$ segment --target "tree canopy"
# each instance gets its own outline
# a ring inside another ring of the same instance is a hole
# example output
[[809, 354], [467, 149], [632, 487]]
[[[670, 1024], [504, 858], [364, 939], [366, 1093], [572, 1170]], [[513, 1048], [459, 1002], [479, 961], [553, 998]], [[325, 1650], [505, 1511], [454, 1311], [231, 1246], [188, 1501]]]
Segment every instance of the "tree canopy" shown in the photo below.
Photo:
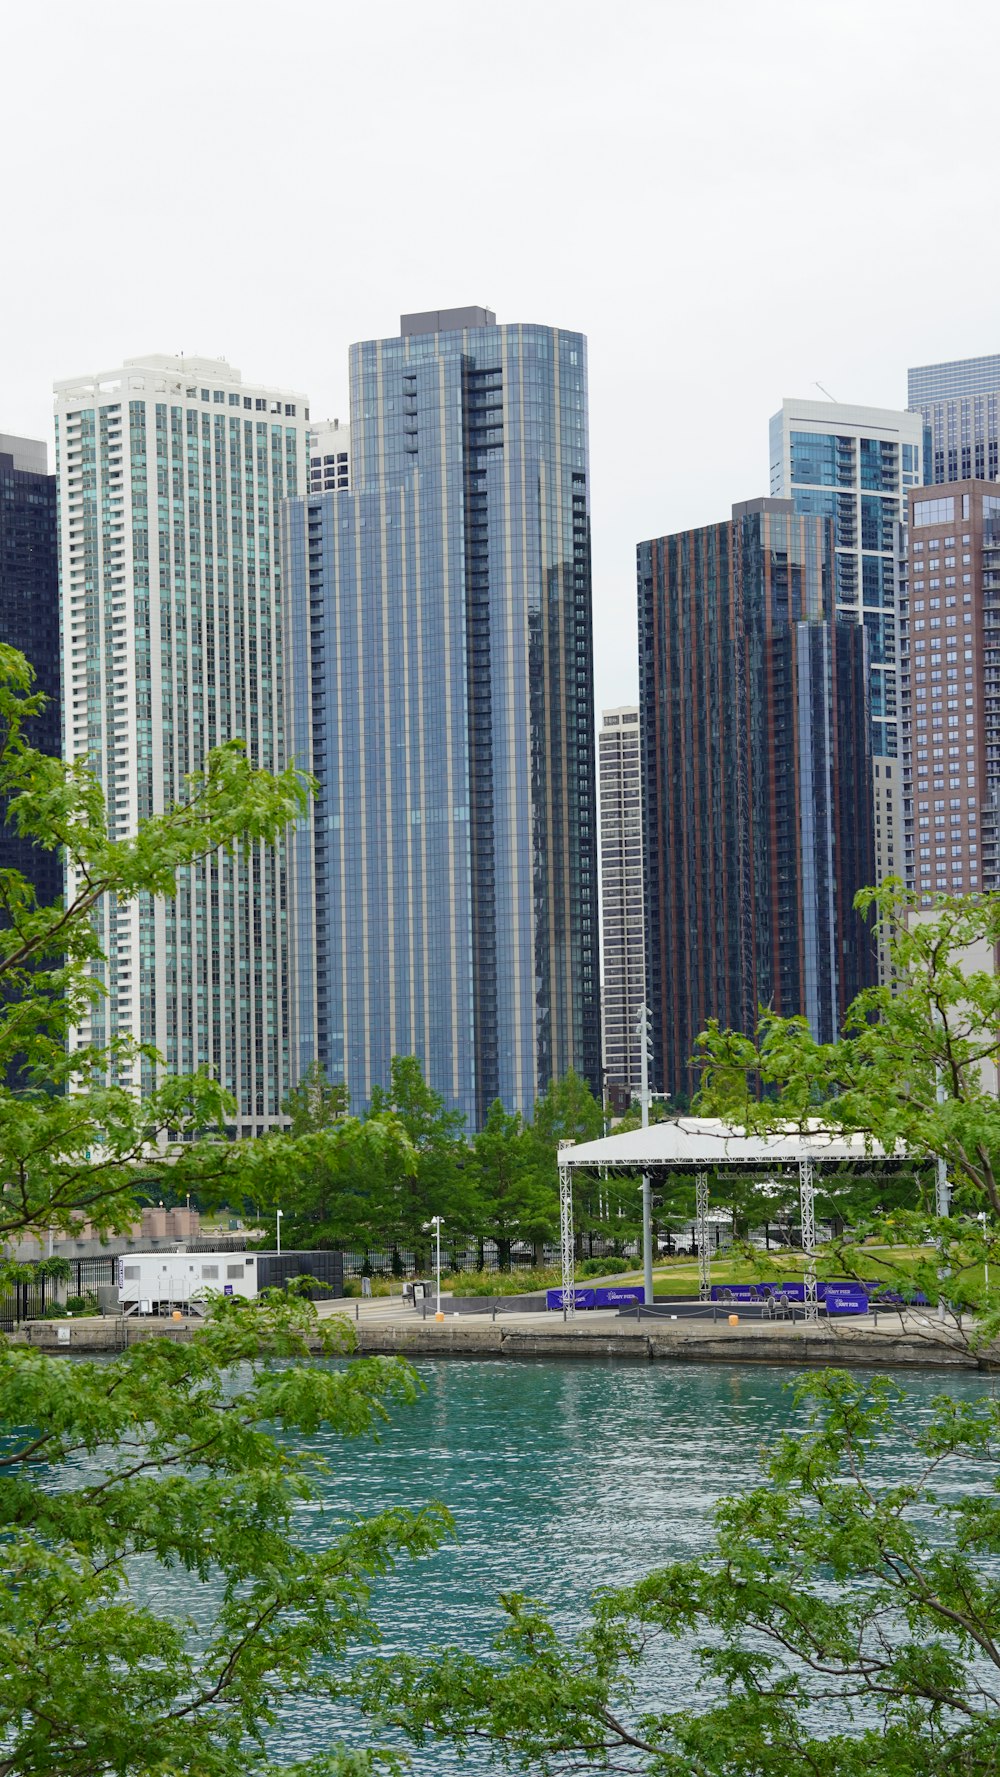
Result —
[[[321, 1425], [347, 1436], [370, 1434], [417, 1386], [411, 1370], [396, 1360], [368, 1360], [337, 1368], [301, 1360], [351, 1349], [349, 1326], [318, 1322], [307, 1302], [274, 1293], [262, 1305], [219, 1301], [215, 1318], [189, 1343], [145, 1339], [107, 1363], [69, 1362], [3, 1339], [0, 1349], [0, 1777], [242, 1777], [286, 1768], [266, 1742], [282, 1703], [342, 1694], [348, 1645], [374, 1636], [367, 1609], [371, 1583], [401, 1557], [431, 1548], [448, 1524], [444, 1511], [392, 1512], [329, 1530], [317, 1552], [304, 1551], [292, 1520], [316, 1484], [306, 1442]], [[102, 895], [173, 894], [177, 871], [211, 851], [277, 840], [302, 808], [308, 782], [292, 769], [275, 778], [253, 769], [235, 743], [210, 755], [182, 805], [140, 823], [134, 839], [109, 839], [100, 785], [83, 765], [48, 758], [31, 749], [26, 735], [38, 706], [25, 660], [0, 646], [0, 797], [23, 836], [61, 851], [72, 871], [67, 904], [38, 907], [32, 886], [11, 869], [0, 872], [0, 1061], [20, 1057], [31, 1084], [23, 1091], [0, 1085], [0, 1242], [25, 1232], [73, 1230], [85, 1217], [106, 1230], [131, 1223], [141, 1163], [157, 1150], [175, 1158], [175, 1178], [229, 1184], [270, 1163], [267, 1144], [170, 1140], [226, 1126], [234, 1107], [206, 1073], [182, 1079], [165, 1076], [143, 1102], [108, 1082], [110, 1059], [137, 1052], [125, 1037], [104, 1049], [72, 1045], [72, 1031], [102, 988], [90, 970], [100, 954], [92, 915]], [[184, 1577], [188, 1614], [166, 1614], [138, 1601], [129, 1581], [145, 1563]], [[333, 1751], [295, 1769], [301, 1777], [397, 1768], [394, 1757]], [[366, 1140], [394, 1146], [396, 1164], [409, 1165], [410, 1143], [403, 1126], [363, 1125]], [[285, 1150], [342, 1138], [337, 1123], [287, 1141]]]

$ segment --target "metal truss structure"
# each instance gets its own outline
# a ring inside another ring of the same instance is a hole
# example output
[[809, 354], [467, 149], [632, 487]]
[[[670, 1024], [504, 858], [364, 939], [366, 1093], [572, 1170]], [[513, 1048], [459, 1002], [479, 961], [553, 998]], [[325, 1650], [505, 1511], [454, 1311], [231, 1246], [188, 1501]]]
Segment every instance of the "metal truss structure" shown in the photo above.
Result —
[[813, 1162], [809, 1159], [800, 1159], [799, 1164], [801, 1237], [804, 1261], [804, 1317], [807, 1322], [818, 1322], [818, 1307], [815, 1242], [815, 1189], [813, 1179]]
[[[572, 1175], [568, 1167], [560, 1164], [559, 1175], [562, 1293], [563, 1318], [575, 1318], [575, 1265]], [[568, 1142], [560, 1142], [560, 1149], [574, 1144]]]
[[706, 1302], [711, 1299], [711, 1259], [708, 1218], [709, 1185], [707, 1172], [701, 1171], [696, 1174], [696, 1218], [699, 1276], [699, 1299]]

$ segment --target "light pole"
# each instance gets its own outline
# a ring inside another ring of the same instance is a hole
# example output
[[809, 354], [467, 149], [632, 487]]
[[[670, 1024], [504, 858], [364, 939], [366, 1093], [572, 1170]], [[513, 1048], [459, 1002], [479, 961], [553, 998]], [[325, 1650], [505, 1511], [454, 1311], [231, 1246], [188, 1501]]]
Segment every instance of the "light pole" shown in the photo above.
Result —
[[441, 1307], [441, 1229], [443, 1217], [437, 1216], [431, 1218], [429, 1222], [423, 1225], [426, 1230], [433, 1229], [435, 1234], [436, 1248], [436, 1303], [435, 1322], [444, 1322], [444, 1317]]
[[[651, 1185], [649, 1175], [644, 1173], [641, 1180], [644, 1295], [645, 1305], [653, 1305], [651, 1199]], [[636, 1033], [640, 1048], [641, 1075], [640, 1098], [642, 1130], [647, 1130], [649, 1121], [648, 1053], [649, 1029], [649, 1015], [647, 1006], [644, 1002], [640, 1008]]]
[[277, 1254], [281, 1255], [281, 1223], [283, 1215], [283, 1211], [279, 1208], [276, 1212], [276, 1240]]

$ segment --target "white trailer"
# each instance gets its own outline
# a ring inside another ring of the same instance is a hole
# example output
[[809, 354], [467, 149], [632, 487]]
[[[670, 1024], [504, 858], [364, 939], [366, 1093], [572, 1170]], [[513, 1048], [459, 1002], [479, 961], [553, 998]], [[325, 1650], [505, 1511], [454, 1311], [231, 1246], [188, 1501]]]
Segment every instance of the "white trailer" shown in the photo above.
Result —
[[241, 1252], [124, 1253], [118, 1259], [118, 1302], [123, 1315], [165, 1315], [176, 1309], [183, 1313], [205, 1314], [207, 1299], [213, 1293], [253, 1300], [258, 1294], [257, 1255]]

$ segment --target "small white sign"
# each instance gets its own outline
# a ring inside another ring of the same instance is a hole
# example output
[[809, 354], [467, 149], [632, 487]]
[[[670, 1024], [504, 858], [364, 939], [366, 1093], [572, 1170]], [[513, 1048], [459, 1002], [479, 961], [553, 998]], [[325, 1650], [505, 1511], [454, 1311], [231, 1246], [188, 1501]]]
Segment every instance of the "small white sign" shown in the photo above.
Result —
[[71, 1327], [61, 1325], [57, 1327], [57, 1342], [61, 1344], [66, 1344], [70, 1343], [71, 1335]]

